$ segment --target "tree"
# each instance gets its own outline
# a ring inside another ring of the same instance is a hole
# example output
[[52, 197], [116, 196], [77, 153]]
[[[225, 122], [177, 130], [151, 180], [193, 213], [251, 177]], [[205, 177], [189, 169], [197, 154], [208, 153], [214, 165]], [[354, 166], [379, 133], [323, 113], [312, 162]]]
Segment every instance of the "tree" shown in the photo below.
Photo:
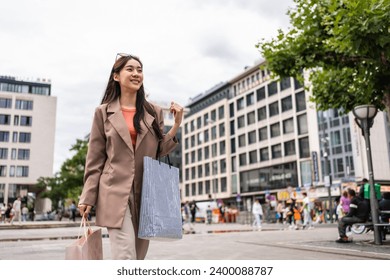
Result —
[[70, 151], [76, 152], [71, 158], [66, 160], [62, 165], [60, 171], [56, 173], [54, 177], [40, 177], [38, 180], [37, 186], [42, 189], [41, 197], [45, 197], [50, 198], [55, 206], [57, 206], [59, 201], [62, 200], [69, 199], [77, 201], [83, 187], [83, 180], [86, 156], [88, 147], [88, 140], [87, 138], [83, 140], [77, 139], [75, 144], [71, 147]]
[[286, 32], [279, 30], [277, 37], [269, 41], [264, 40], [257, 45], [267, 62], [267, 68], [280, 77], [294, 76], [302, 81], [302, 69], [310, 70], [310, 80], [313, 87], [311, 101], [315, 102], [317, 110], [326, 110], [332, 108], [342, 108], [347, 112], [352, 110], [356, 105], [371, 104], [382, 110], [386, 108], [390, 118], [390, 0], [294, 0], [296, 7], [290, 9], [288, 13], [292, 27]]

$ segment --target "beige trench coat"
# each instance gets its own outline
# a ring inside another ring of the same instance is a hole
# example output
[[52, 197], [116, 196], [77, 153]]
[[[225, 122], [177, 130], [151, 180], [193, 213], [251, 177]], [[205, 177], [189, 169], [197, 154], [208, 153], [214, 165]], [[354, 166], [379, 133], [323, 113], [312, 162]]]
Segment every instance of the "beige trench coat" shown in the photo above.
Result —
[[[155, 118], [145, 111], [145, 122], [140, 122], [142, 132], [137, 137], [135, 151], [132, 144], [129, 131], [120, 107], [119, 98], [111, 103], [100, 105], [95, 111], [89, 142], [85, 169], [84, 186], [79, 203], [96, 206], [96, 225], [104, 227], [121, 228], [125, 214], [125, 211], [129, 200], [133, 224], [137, 236], [139, 221], [139, 215], [143, 175], [143, 160], [144, 156], [155, 158], [157, 150], [158, 140], [153, 131], [152, 124]], [[171, 152], [176, 146], [178, 142], [168, 134], [164, 136], [160, 144], [160, 155], [163, 156]], [[163, 111], [160, 107], [153, 105], [157, 115], [159, 127], [163, 131], [164, 125]]]

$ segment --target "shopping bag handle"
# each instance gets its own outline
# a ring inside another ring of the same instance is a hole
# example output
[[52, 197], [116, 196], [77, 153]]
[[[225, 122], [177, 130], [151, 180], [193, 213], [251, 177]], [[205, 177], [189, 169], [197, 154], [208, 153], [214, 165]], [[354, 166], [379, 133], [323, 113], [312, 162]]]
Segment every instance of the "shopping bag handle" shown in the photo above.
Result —
[[[81, 220], [78, 236], [77, 240], [78, 239], [80, 239], [80, 232], [83, 227], [84, 233], [84, 235], [87, 241], [88, 236], [88, 232], [91, 228], [89, 221], [85, 218], [85, 215], [83, 215]], [[87, 225], [88, 223], [88, 227], [87, 229]]]

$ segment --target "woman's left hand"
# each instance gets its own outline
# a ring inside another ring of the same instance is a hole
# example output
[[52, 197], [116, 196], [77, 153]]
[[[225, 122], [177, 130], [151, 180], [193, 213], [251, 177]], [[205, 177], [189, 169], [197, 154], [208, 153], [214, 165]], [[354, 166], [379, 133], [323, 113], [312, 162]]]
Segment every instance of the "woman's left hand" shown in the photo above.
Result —
[[183, 118], [183, 107], [182, 107], [178, 104], [172, 101], [171, 104], [170, 108], [170, 112], [174, 114], [175, 122], [179, 127], [181, 123]]

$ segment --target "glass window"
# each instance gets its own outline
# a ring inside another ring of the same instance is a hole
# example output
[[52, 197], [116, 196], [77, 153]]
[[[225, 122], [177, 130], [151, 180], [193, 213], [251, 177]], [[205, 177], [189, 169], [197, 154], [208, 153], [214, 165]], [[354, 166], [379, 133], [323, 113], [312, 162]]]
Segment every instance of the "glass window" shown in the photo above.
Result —
[[198, 177], [202, 177], [203, 175], [203, 167], [204, 166], [200, 165], [198, 167]]
[[275, 95], [278, 91], [277, 86], [277, 82], [275, 81], [268, 84], [268, 96], [270, 96]]
[[290, 118], [283, 121], [283, 133], [286, 134], [293, 133], [294, 131], [294, 123], [293, 118]]
[[234, 115], [234, 103], [232, 103], [229, 105], [230, 117], [234, 117], [235, 113]]
[[189, 191], [190, 191], [189, 184], [186, 184], [185, 187], [185, 196], [188, 197], [190, 196]]
[[341, 145], [341, 138], [340, 131], [332, 131], [331, 134], [331, 144], [332, 146]]
[[256, 143], [256, 130], [254, 130], [248, 133], [248, 143], [249, 145], [255, 143]]
[[264, 99], [265, 99], [265, 87], [263, 87], [258, 89], [257, 89], [256, 93], [257, 97], [257, 100], [258, 102]]
[[16, 143], [17, 141], [18, 143], [18, 132], [13, 132], [13, 135], [12, 142]]
[[302, 92], [297, 93], [295, 97], [296, 97], [296, 111], [298, 112], [302, 111], [306, 109], [306, 104], [305, 95], [304, 91], [300, 91]]
[[191, 192], [192, 196], [195, 196], [196, 194], [196, 183], [192, 183], [191, 188]]
[[241, 166], [245, 166], [247, 163], [246, 157], [246, 153], [243, 153], [239, 155], [239, 165]]
[[9, 142], [9, 132], [7, 131], [0, 131], [0, 142]]
[[236, 142], [235, 138], [232, 138], [231, 141], [231, 150], [232, 154], [236, 153]]
[[270, 104], [269, 107], [269, 116], [271, 117], [279, 114], [279, 112], [278, 101], [275, 102]]
[[301, 83], [295, 78], [294, 79], [294, 88], [297, 89], [302, 88], [303, 87]]
[[208, 142], [209, 140], [209, 131], [207, 128], [204, 132], [204, 142]]
[[211, 119], [212, 121], [216, 121], [216, 110], [215, 109], [211, 111]]
[[303, 158], [310, 157], [310, 154], [309, 141], [308, 137], [303, 138], [299, 139], [299, 146], [300, 158]]
[[212, 140], [216, 139], [217, 135], [217, 130], [216, 126], [214, 126], [211, 128], [211, 132]]
[[196, 161], [196, 155], [195, 151], [192, 151], [191, 154], [191, 163], [197, 162]]
[[233, 156], [232, 159], [232, 172], [236, 172], [237, 171], [236, 164], [236, 156]]
[[268, 147], [260, 149], [260, 159], [261, 161], [265, 161], [269, 160], [269, 154]]
[[244, 147], [246, 145], [245, 134], [241, 134], [243, 135], [240, 135], [238, 139], [239, 145], [239, 147]]
[[199, 145], [203, 143], [203, 132], [201, 132], [197, 134], [197, 138], [198, 144]]
[[254, 123], [255, 123], [256, 120], [255, 115], [255, 111], [251, 111], [253, 112], [248, 113], [247, 117], [247, 121], [248, 125], [250, 125]]
[[12, 99], [6, 98], [0, 98], [0, 108], [12, 108]]
[[205, 159], [209, 159], [210, 154], [209, 151], [209, 147], [208, 146], [204, 148], [204, 153]]
[[234, 135], [235, 133], [235, 122], [233, 119], [230, 123], [230, 135]]
[[226, 177], [222, 177], [221, 180], [221, 192], [226, 192], [227, 190], [227, 181]]
[[29, 167], [27, 166], [17, 166], [16, 171], [16, 176], [19, 177], [28, 177], [29, 173]]
[[211, 164], [207, 163], [205, 165], [205, 176], [209, 176], [210, 174], [210, 165]]
[[262, 127], [264, 128], [260, 128], [259, 131], [259, 141], [262, 141], [268, 139], [267, 127]]
[[290, 96], [283, 98], [281, 102], [282, 106], [282, 112], [284, 112], [292, 109], [292, 97]]
[[238, 127], [239, 128], [241, 128], [245, 126], [245, 116], [241, 116], [237, 119]]
[[254, 104], [254, 93], [251, 93], [247, 95], [246, 98], [246, 105], [249, 106]]
[[191, 131], [194, 131], [195, 129], [195, 120], [192, 120], [190, 123]]
[[257, 112], [258, 112], [258, 121], [265, 120], [267, 117], [267, 113], [266, 106], [259, 108]]
[[7, 159], [8, 157], [8, 148], [0, 148], [0, 159]]
[[226, 152], [226, 143], [225, 141], [221, 141], [220, 144], [220, 155], [224, 155]]
[[14, 165], [12, 165], [11, 167], [10, 165], [10, 169], [9, 176], [11, 177], [15, 177], [15, 170], [16, 170]]
[[205, 194], [211, 194], [210, 185], [210, 181], [206, 181], [205, 184]]
[[298, 131], [299, 135], [305, 134], [308, 133], [307, 116], [306, 114], [302, 114], [304, 115], [297, 116], [298, 127]]
[[276, 123], [270, 126], [271, 136], [271, 138], [275, 137], [280, 136], [280, 123], [278, 123], [280, 122]]
[[7, 172], [7, 166], [5, 165], [0, 165], [0, 177], [5, 177]]
[[26, 110], [33, 110], [33, 101], [25, 100], [19, 100], [17, 99], [15, 104], [15, 108], [17, 109]]
[[204, 120], [204, 126], [208, 125], [209, 121], [209, 114], [207, 113], [203, 116]]
[[282, 153], [281, 144], [276, 144], [278, 145], [274, 145], [271, 147], [272, 153], [272, 157], [273, 159], [282, 157]]
[[185, 164], [189, 164], [189, 153], [186, 153], [185, 156]]
[[198, 129], [201, 128], [202, 124], [202, 119], [203, 118], [199, 117], [197, 119], [197, 127]]
[[217, 156], [217, 144], [215, 143], [213, 144], [212, 145], [212, 156], [215, 157]]
[[219, 126], [219, 137], [221, 137], [225, 136], [225, 124], [223, 123], [222, 122]]
[[11, 119], [11, 115], [1, 114], [0, 115], [0, 125], [10, 125]]
[[11, 159], [14, 159], [12, 160], [16, 159], [16, 155], [17, 151], [15, 148], [12, 148], [11, 153]]
[[202, 149], [198, 149], [197, 153], [198, 153], [197, 157], [198, 155], [198, 161], [201, 161], [202, 159]]
[[244, 108], [244, 97], [243, 97], [237, 100], [237, 111], [238, 111]]
[[258, 159], [257, 161], [257, 150], [256, 150], [249, 152], [249, 163], [252, 164], [257, 163]]
[[14, 118], [14, 125], [17, 126], [19, 125], [19, 115], [15, 115]]
[[29, 160], [30, 156], [30, 150], [28, 149], [18, 149], [18, 159], [21, 160]]
[[193, 167], [191, 169], [191, 179], [195, 179], [196, 177], [196, 169], [197, 168]]
[[198, 194], [201, 195], [203, 194], [203, 182], [198, 182]]
[[280, 84], [281, 88], [281, 92], [282, 91], [291, 87], [291, 81], [290, 77], [286, 77], [282, 79], [281, 80]]
[[185, 123], [185, 132], [187, 135], [188, 131], [188, 123]]
[[218, 109], [218, 115], [219, 119], [223, 119], [224, 117], [224, 106], [220, 106]]
[[285, 156], [294, 155], [296, 154], [295, 147], [295, 140], [293, 140], [291, 141], [285, 142], [284, 145], [284, 150]]
[[226, 160], [224, 159], [223, 158], [220, 162], [220, 172], [222, 173], [226, 173]]
[[191, 147], [194, 147], [195, 145], [195, 137], [193, 134], [191, 137]]

